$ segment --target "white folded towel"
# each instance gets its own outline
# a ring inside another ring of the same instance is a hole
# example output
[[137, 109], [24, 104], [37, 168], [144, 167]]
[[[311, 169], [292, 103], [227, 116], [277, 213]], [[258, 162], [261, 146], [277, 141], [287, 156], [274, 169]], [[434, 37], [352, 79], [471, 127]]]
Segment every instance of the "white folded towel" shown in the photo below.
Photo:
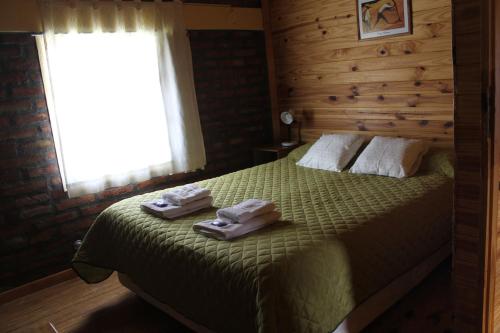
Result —
[[231, 207], [224, 208], [217, 211], [217, 217], [220, 218], [232, 220], [233, 222], [244, 223], [249, 220], [257, 216], [273, 211], [276, 207], [273, 202], [256, 199], [249, 199]]
[[162, 195], [163, 199], [167, 200], [171, 202], [180, 206], [185, 205], [191, 202], [207, 197], [211, 194], [210, 190], [202, 188], [195, 184], [188, 184], [181, 187], [170, 190]]
[[193, 230], [204, 235], [221, 240], [230, 240], [244, 235], [270, 225], [277, 221], [281, 216], [280, 212], [276, 211], [271, 211], [246, 221], [245, 223], [233, 223], [230, 220], [218, 218], [215, 220], [209, 220], [196, 223], [193, 227]]
[[[145, 202], [141, 204], [141, 209], [146, 212], [150, 213], [154, 215], [162, 218], [173, 219], [181, 216], [186, 215], [205, 208], [211, 207], [213, 198], [210, 196], [203, 198], [199, 200], [194, 201], [182, 206], [173, 203], [163, 199], [156, 200]], [[164, 208], [154, 204], [159, 201], [168, 205], [165, 206]]]

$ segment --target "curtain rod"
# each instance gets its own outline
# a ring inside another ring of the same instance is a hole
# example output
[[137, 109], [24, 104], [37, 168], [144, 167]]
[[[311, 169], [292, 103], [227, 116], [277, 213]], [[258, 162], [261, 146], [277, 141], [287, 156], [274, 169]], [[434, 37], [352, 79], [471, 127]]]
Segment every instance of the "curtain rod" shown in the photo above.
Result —
[[[184, 3], [184, 0], [87, 0], [87, 2], [119, 2], [117, 3], [122, 2], [128, 3], [135, 2], [153, 3], [173, 2]], [[64, 0], [61, 2], [73, 2], [76, 0]], [[83, 1], [85, 2], [85, 0], [80, 0]]]

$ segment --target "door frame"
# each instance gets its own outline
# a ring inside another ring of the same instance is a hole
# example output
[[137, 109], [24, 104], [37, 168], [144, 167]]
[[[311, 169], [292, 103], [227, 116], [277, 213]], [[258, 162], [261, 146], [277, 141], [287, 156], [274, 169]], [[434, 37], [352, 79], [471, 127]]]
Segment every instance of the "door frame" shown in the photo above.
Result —
[[500, 21], [494, 18], [500, 18], [500, 0], [487, 0], [485, 8], [480, 15], [489, 22], [483, 30], [486, 36], [482, 39], [489, 48], [483, 48], [482, 59], [487, 66], [483, 71], [483, 82], [488, 84], [488, 89], [484, 90], [487, 94], [483, 100], [487, 103], [489, 132], [487, 136], [488, 152], [488, 182], [487, 217], [488, 227], [486, 228], [485, 249], [484, 289], [483, 308], [483, 332], [494, 333], [496, 326], [500, 328], [500, 322], [495, 322], [495, 315], [496, 303], [500, 301], [495, 299], [496, 289], [500, 288], [497, 284], [497, 272], [500, 272], [500, 263], [497, 254], [499, 249], [498, 234], [499, 227], [498, 205], [500, 186], [500, 113], [495, 112], [500, 109], [500, 84], [495, 84], [500, 81]]

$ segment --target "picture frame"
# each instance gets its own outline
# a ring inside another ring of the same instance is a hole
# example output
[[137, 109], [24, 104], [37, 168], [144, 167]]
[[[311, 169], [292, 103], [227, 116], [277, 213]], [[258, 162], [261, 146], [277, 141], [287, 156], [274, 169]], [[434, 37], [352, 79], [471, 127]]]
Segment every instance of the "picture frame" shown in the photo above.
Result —
[[412, 19], [411, 0], [356, 0], [358, 28], [358, 36], [359, 40], [364, 40], [394, 36], [412, 34]]

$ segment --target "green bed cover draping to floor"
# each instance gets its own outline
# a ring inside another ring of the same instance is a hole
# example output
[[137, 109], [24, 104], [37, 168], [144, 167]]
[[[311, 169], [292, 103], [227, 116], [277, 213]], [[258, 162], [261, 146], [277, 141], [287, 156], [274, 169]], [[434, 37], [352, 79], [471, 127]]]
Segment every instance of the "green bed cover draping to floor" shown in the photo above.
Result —
[[[432, 154], [426, 159], [424, 169], [414, 177], [403, 179], [316, 170], [296, 166], [295, 162], [307, 147], [301, 147], [283, 159], [198, 183], [212, 191], [215, 207], [172, 221], [163, 220], [141, 211], [139, 203], [159, 196], [159, 192], [136, 196], [114, 204], [100, 215], [89, 231], [73, 261], [73, 267], [84, 280], [94, 283], [104, 280], [115, 270], [126, 274], [146, 292], [190, 319], [216, 332], [331, 332], [361, 302], [419, 263], [449, 241], [451, 234], [452, 191], [451, 164], [443, 153]], [[217, 241], [192, 232], [192, 225], [198, 221], [213, 218], [218, 207], [230, 206], [248, 198], [260, 198], [274, 201], [283, 215], [283, 222], [233, 241]]]

